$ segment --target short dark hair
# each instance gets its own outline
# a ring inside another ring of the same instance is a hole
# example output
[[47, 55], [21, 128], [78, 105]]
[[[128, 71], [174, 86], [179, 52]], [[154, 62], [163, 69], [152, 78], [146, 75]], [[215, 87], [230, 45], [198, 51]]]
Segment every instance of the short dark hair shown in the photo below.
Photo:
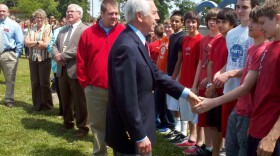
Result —
[[177, 10], [173, 11], [173, 12], [170, 17], [170, 18], [174, 16], [177, 16], [181, 17], [181, 22], [183, 22], [183, 13], [181, 11]]
[[229, 21], [232, 26], [233, 24], [233, 27], [237, 27], [235, 26], [239, 25], [238, 18], [235, 10], [231, 8], [224, 8], [220, 10], [217, 16], [217, 19], [224, 20], [225, 20]]
[[251, 7], [251, 8], [255, 8], [255, 7], [260, 5], [260, 4], [259, 0], [252, 0], [250, 1]]
[[197, 21], [197, 28], [199, 28], [200, 24], [200, 19], [199, 14], [195, 11], [190, 11], [186, 13], [185, 12], [184, 19], [184, 25], [187, 19], [193, 20], [193, 19]]
[[266, 0], [261, 6], [257, 8], [257, 17], [259, 17], [263, 16], [267, 17], [272, 20], [277, 14], [280, 14], [280, 4], [279, 0]]
[[103, 12], [103, 13], [107, 11], [106, 5], [109, 4], [111, 4], [113, 6], [117, 6], [118, 8], [118, 2], [115, 0], [103, 0], [100, 7], [101, 12]]
[[205, 24], [209, 30], [208, 24], [208, 21], [212, 18], [217, 18], [217, 14], [219, 13], [220, 9], [218, 8], [211, 8], [210, 11], [209, 9], [205, 18]]

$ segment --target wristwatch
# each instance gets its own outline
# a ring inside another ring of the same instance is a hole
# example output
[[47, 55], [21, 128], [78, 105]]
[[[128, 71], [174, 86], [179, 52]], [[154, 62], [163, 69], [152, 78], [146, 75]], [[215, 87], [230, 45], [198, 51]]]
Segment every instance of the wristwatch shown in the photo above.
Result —
[[206, 88], [208, 88], [214, 84], [211, 83], [207, 83]]

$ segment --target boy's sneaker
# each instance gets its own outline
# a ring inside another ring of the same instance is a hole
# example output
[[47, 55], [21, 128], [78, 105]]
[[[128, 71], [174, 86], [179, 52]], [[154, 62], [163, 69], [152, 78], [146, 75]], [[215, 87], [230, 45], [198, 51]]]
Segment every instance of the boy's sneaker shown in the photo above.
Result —
[[174, 139], [170, 140], [170, 143], [175, 144], [180, 143], [188, 139], [189, 138], [181, 133], [177, 135]]
[[200, 147], [199, 147], [197, 151], [195, 151], [197, 152], [190, 155], [192, 156], [212, 156], [212, 152], [206, 149], [206, 145], [204, 144]]
[[192, 146], [188, 148], [183, 151], [183, 154], [187, 155], [196, 153], [200, 147], [197, 145], [193, 145], [195, 146]]
[[176, 145], [177, 147], [181, 147], [182, 148], [195, 146], [196, 142], [192, 141], [194, 142], [190, 142], [189, 138], [188, 140], [182, 141], [184, 142], [178, 143]]
[[157, 132], [164, 133], [168, 133], [172, 131], [168, 128], [161, 128], [157, 130], [159, 131]]
[[220, 155], [218, 156], [226, 156], [225, 148], [222, 148], [220, 152]]
[[180, 135], [180, 132], [176, 130], [173, 130], [167, 134], [163, 136], [163, 138], [168, 139], [174, 139], [179, 133]]

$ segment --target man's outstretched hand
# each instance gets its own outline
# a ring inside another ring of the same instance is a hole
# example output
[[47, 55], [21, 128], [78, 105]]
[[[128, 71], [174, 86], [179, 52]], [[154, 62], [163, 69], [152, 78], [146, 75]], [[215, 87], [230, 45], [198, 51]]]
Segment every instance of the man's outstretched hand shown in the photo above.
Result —
[[195, 113], [200, 114], [208, 111], [213, 108], [217, 106], [217, 104], [215, 100], [216, 99], [212, 99], [201, 97], [198, 98], [202, 101], [198, 103], [192, 107], [192, 111]]
[[187, 95], [187, 99], [191, 106], [192, 107], [197, 104], [201, 101], [196, 94], [195, 94], [191, 91], [190, 90], [188, 97]]

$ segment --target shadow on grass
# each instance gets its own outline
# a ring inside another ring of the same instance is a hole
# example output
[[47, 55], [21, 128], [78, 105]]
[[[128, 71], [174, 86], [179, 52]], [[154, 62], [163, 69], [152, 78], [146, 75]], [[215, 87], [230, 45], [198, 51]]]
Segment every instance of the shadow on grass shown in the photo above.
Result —
[[24, 118], [22, 119], [21, 120], [22, 124], [25, 129], [39, 130], [43, 130], [56, 137], [60, 137], [65, 139], [69, 142], [73, 142], [79, 140], [87, 141], [89, 142], [93, 142], [92, 138], [89, 135], [84, 137], [75, 137], [74, 134], [75, 130], [73, 129], [66, 131], [62, 131], [62, 124], [50, 121], [48, 121], [45, 119], [44, 119]]
[[21, 107], [28, 113], [26, 114], [34, 115], [38, 115], [53, 116], [57, 116], [59, 111], [58, 108], [53, 108], [53, 110], [47, 110], [49, 111], [44, 110], [38, 111], [35, 110], [32, 104], [29, 104], [23, 101], [17, 101], [16, 99], [15, 103], [15, 107]]
[[39, 156], [56, 156], [54, 155], [58, 156], [60, 155], [75, 156], [86, 156], [86, 154], [83, 154], [81, 151], [77, 150], [73, 150], [62, 148], [50, 148], [45, 146], [43, 147], [36, 147], [36, 149], [32, 151], [32, 155]]
[[183, 152], [182, 154], [182, 149], [179, 148], [169, 142], [169, 140], [163, 138], [163, 134], [157, 133], [157, 139], [155, 148], [153, 150], [153, 155], [156, 156], [161, 156], [165, 155], [172, 156], [184, 156]]
[[[5, 81], [0, 80], [0, 84], [5, 84]], [[1, 74], [1, 73], [0, 72], [0, 74]]]

